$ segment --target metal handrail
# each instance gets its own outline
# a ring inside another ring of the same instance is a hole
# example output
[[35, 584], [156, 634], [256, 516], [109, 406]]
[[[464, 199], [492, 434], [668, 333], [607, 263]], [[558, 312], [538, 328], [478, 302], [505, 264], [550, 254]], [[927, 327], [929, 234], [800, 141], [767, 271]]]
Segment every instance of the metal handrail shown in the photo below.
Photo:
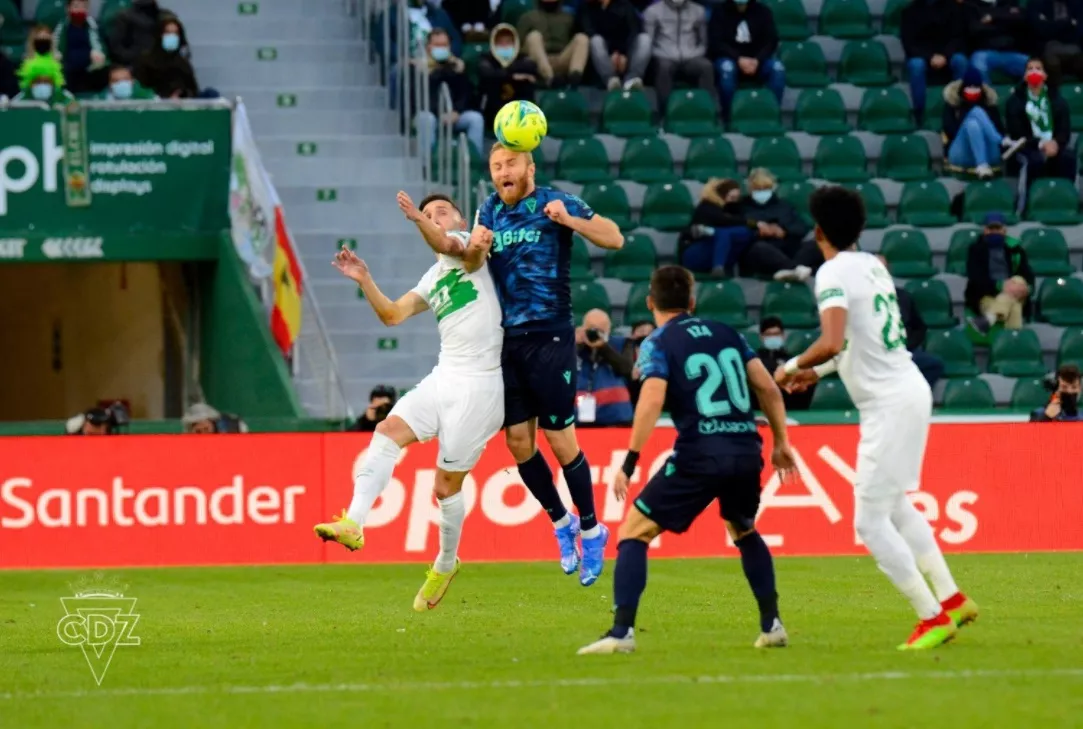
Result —
[[452, 125], [444, 123], [445, 117], [455, 111], [447, 83], [442, 83], [439, 90], [438, 97], [437, 127], [438, 131], [438, 155], [440, 168], [438, 184], [445, 187], [451, 184], [452, 140], [453, 136]]
[[459, 171], [457, 184], [458, 200], [458, 208], [467, 216], [467, 220], [473, 220], [469, 210], [470, 202], [470, 148], [465, 132], [460, 132], [458, 139]]

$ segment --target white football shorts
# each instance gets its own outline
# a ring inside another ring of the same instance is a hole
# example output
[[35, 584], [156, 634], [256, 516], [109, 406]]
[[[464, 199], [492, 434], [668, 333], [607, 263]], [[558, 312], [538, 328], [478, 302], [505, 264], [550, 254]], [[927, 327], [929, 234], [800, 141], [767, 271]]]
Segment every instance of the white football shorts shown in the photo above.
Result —
[[886, 395], [872, 406], [860, 411], [860, 438], [857, 451], [855, 495], [859, 499], [890, 502], [902, 494], [920, 489], [921, 470], [925, 453], [932, 411], [932, 393], [923, 377], [891, 395]]

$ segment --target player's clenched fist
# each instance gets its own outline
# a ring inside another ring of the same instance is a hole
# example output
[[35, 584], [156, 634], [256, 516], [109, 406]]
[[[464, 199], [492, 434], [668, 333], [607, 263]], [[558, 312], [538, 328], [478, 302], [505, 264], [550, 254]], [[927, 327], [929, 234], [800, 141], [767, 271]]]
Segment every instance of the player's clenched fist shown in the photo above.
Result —
[[553, 200], [544, 206], [544, 213], [553, 221], [562, 225], [566, 225], [571, 216], [569, 214], [562, 200]]
[[415, 222], [423, 216], [407, 193], [400, 190], [397, 194], [397, 203], [407, 220]]
[[487, 251], [491, 248], [493, 240], [493, 235], [491, 230], [481, 225], [476, 225], [473, 229], [468, 243], [469, 247], [482, 250]]

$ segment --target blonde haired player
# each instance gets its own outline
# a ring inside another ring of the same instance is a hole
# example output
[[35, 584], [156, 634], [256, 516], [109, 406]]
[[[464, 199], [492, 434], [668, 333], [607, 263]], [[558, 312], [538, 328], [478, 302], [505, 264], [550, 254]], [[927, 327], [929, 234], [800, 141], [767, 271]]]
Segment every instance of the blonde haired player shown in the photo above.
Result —
[[977, 618], [977, 605], [959, 591], [927, 521], [911, 503], [906, 492], [918, 490], [932, 408], [930, 387], [910, 357], [891, 275], [875, 256], [855, 249], [865, 222], [864, 202], [856, 192], [828, 185], [810, 195], [810, 211], [816, 223], [815, 237], [826, 261], [816, 274], [816, 291], [821, 320], [821, 336], [805, 352], [780, 366], [775, 376], [780, 385], [795, 390], [805, 389], [821, 377], [837, 370], [861, 417], [855, 486], [854, 528], [884, 573], [913, 606], [921, 622], [900, 649], [927, 649], [951, 640], [960, 626]]
[[436, 608], [461, 566], [457, 554], [466, 509], [461, 492], [465, 477], [476, 463], [490, 438], [500, 430], [504, 416], [503, 383], [500, 360], [503, 337], [500, 305], [486, 263], [491, 237], [478, 234], [472, 242], [461, 213], [446, 195], [429, 195], [417, 208], [407, 194], [400, 192], [397, 200], [407, 219], [415, 223], [424, 238], [437, 254], [437, 261], [425, 274], [415, 288], [393, 302], [376, 285], [365, 263], [345, 247], [332, 262], [341, 273], [359, 284], [367, 301], [384, 324], [392, 327], [430, 308], [437, 320], [441, 343], [438, 363], [434, 370], [397, 402], [386, 419], [379, 424], [354, 479], [354, 495], [349, 507], [333, 522], [315, 525], [315, 532], [326, 541], [336, 541], [352, 551], [364, 546], [363, 525], [377, 497], [388, 484], [402, 447], [436, 437], [440, 442], [434, 490], [440, 510], [440, 551], [413, 603], [416, 611]]

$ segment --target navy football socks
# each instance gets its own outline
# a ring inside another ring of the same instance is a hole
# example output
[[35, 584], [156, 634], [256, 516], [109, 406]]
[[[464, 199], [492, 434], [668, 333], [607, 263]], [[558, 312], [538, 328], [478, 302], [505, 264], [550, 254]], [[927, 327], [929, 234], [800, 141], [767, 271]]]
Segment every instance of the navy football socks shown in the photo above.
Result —
[[758, 532], [753, 531], [735, 542], [740, 552], [743, 570], [759, 607], [761, 628], [762, 632], [769, 632], [778, 616], [778, 598], [771, 554], [766, 544]]
[[553, 476], [548, 464], [540, 452], [536, 450], [532, 457], [526, 461], [518, 465], [519, 474], [527, 488], [543, 507], [552, 522], [556, 522], [566, 515], [567, 511], [561, 500], [553, 480]]
[[648, 544], [639, 540], [627, 539], [619, 542], [616, 565], [614, 569], [614, 601], [615, 607], [614, 625], [610, 633], [613, 637], [622, 638], [626, 636], [629, 629], [634, 628], [639, 600], [646, 586], [647, 578], [647, 556]]
[[562, 467], [571, 498], [579, 514], [582, 530], [587, 531], [597, 525], [597, 520], [595, 511], [593, 487], [589, 465], [586, 460], [584, 453], [580, 451], [576, 457], [568, 464]]

